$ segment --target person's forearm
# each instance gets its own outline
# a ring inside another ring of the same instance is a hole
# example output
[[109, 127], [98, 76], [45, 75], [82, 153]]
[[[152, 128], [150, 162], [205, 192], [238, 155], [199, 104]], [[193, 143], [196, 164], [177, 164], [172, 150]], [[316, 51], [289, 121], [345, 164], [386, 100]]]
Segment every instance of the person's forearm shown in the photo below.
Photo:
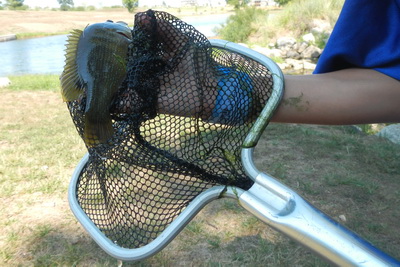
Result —
[[400, 122], [400, 81], [394, 79], [376, 71], [367, 69], [348, 69], [324, 74], [291, 76], [285, 76], [285, 91], [283, 99], [271, 121], [278, 122], [320, 124], [358, 124], [371, 123]]

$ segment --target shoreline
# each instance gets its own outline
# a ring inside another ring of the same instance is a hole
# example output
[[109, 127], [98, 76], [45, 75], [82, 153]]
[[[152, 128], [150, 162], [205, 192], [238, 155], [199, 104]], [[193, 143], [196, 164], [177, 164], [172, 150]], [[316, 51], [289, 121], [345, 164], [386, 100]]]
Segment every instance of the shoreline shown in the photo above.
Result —
[[0, 42], [5, 42], [15, 40], [17, 39], [17, 35], [15, 34], [10, 34], [6, 35], [0, 35]]
[[[116, 9], [113, 10], [79, 11], [59, 11], [41, 10], [37, 11], [31, 10], [22, 11], [0, 10], [0, 25], [2, 25], [0, 32], [0, 36], [11, 35], [15, 35], [17, 39], [26, 39], [46, 36], [67, 34], [74, 29], [80, 29], [85, 27], [89, 24], [100, 22], [110, 19], [116, 21], [124, 21], [133, 26], [134, 18], [134, 13], [130, 13], [125, 9]], [[175, 16], [185, 20], [191, 18], [195, 19], [201, 17], [214, 16], [232, 14], [230, 9], [218, 10], [216, 9], [211, 11], [205, 9], [197, 13], [193, 10], [183, 10], [180, 12], [175, 9], [154, 8], [157, 10], [168, 12]], [[140, 12], [145, 10], [138, 9], [135, 13]]]

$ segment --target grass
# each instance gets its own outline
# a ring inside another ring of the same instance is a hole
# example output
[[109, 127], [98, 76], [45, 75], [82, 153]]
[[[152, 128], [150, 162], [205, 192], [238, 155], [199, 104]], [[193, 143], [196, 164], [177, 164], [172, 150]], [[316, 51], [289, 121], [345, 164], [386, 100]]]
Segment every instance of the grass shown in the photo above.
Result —
[[[258, 8], [250, 7], [246, 7], [235, 11], [235, 14], [230, 17], [225, 25], [216, 31], [222, 38], [234, 42], [244, 42], [251, 45], [261, 45], [265, 46], [277, 40], [275, 39], [284, 36], [290, 36], [300, 40], [303, 34], [312, 32], [312, 28], [319, 25], [315, 25], [315, 20], [324, 21], [331, 25], [335, 24], [344, 2], [344, 0], [292, 0], [283, 9], [273, 10], [265, 10]], [[328, 33], [315, 34], [316, 40], [316, 45], [321, 48], [324, 48]]]
[[[54, 75], [10, 77], [13, 86], [0, 89], [0, 206], [2, 213], [0, 220], [0, 265], [33, 266], [115, 266], [117, 261], [104, 253], [91, 239], [70, 212], [66, 197], [69, 180], [75, 166], [85, 152], [83, 143], [78, 136], [59, 93], [58, 77]], [[345, 216], [344, 224], [388, 253], [399, 259], [400, 255], [399, 201], [400, 197], [400, 147], [380, 138], [355, 132], [347, 127], [337, 127], [270, 124], [255, 150], [255, 163], [261, 170], [277, 177], [311, 202], [337, 220], [341, 214]], [[238, 203], [232, 200], [221, 199], [206, 206], [168, 246], [155, 256], [137, 263], [124, 263], [124, 266], [327, 266], [325, 262], [308, 251], [270, 228], [240, 207]]]
[[55, 32], [51, 33], [43, 32], [37, 32], [21, 33], [17, 33], [16, 35], [17, 39], [25, 39], [41, 37], [51, 36], [58, 35], [68, 34], [71, 32], [67, 31], [64, 31], [60, 32]]
[[244, 7], [246, 8], [236, 10], [234, 15], [231, 15], [224, 26], [217, 30], [217, 35], [221, 35], [222, 39], [238, 43], [247, 41], [251, 35], [255, 33], [259, 29], [263, 27], [263, 22], [267, 21], [268, 16], [268, 12], [264, 10], [253, 7]]
[[51, 75], [41, 74], [39, 75], [29, 75], [9, 76], [11, 83], [8, 89], [15, 91], [45, 91], [60, 92], [60, 86], [59, 75]]
[[277, 17], [275, 22], [278, 29], [283, 29], [291, 31], [298, 34], [295, 35], [303, 34], [309, 32], [316, 25], [312, 25], [315, 19], [322, 20], [329, 22], [332, 26], [335, 23], [343, 5], [344, 0], [295, 0], [287, 4]]
[[[275, 170], [271, 169], [272, 173], [277, 172], [277, 177], [281, 173], [286, 173], [283, 181], [303, 194], [306, 198], [310, 199], [333, 217], [337, 219], [340, 214], [344, 214], [348, 217], [347, 226], [374, 242], [394, 255], [399, 254], [389, 246], [393, 241], [387, 239], [399, 218], [400, 212], [394, 203], [390, 203], [399, 193], [398, 180], [400, 169], [399, 159], [400, 155], [399, 146], [373, 136], [353, 132], [346, 127], [331, 127], [290, 125], [282, 129], [274, 125], [269, 127], [269, 131], [277, 131], [272, 134], [274, 140], [269, 150], [273, 155], [271, 160], [264, 159], [259, 163], [265, 166], [271, 161], [271, 166], [278, 160], [285, 162], [284, 172], [281, 167]], [[383, 223], [380, 234], [373, 237], [368, 224]], [[281, 134], [285, 140], [276, 137]], [[379, 218], [379, 214], [384, 217]]]

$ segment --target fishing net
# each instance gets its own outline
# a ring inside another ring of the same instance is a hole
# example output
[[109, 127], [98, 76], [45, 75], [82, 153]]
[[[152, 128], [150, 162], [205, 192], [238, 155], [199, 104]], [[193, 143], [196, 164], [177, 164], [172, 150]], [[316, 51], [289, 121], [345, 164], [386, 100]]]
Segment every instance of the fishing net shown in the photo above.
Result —
[[[191, 26], [167, 13], [150, 10], [136, 15], [132, 42], [129, 49], [126, 79], [120, 88], [110, 108], [115, 134], [107, 143], [87, 147], [90, 155], [76, 185], [77, 199], [82, 209], [94, 224], [114, 243], [123, 248], [137, 248], [148, 244], [158, 236], [185, 208], [199, 194], [216, 185], [234, 186], [247, 190], [254, 182], [244, 172], [240, 158], [241, 145], [271, 94], [274, 74], [263, 65], [246, 57], [223, 48], [212, 47], [206, 37]], [[78, 133], [83, 137], [84, 125], [85, 97], [67, 103]]]

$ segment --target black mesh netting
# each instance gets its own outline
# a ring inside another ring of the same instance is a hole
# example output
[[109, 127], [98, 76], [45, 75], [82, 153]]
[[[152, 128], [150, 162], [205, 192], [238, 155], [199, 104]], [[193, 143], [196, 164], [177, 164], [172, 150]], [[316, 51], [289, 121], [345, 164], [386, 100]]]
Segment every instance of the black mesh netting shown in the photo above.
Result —
[[[110, 109], [113, 121], [114, 135], [107, 143], [88, 148], [90, 155], [89, 160], [80, 175], [77, 185], [77, 199], [83, 210], [100, 230], [111, 240], [122, 247], [137, 248], [147, 244], [157, 237], [198, 194], [215, 185], [233, 185], [247, 190], [253, 183], [244, 172], [240, 158], [241, 144], [271, 94], [272, 86], [272, 75], [266, 67], [246, 57], [221, 48], [211, 47], [209, 41], [193, 27], [166, 13], [150, 10], [136, 15], [132, 42], [130, 46], [127, 78], [117, 94]], [[80, 136], [84, 132], [85, 98], [67, 104]]]

